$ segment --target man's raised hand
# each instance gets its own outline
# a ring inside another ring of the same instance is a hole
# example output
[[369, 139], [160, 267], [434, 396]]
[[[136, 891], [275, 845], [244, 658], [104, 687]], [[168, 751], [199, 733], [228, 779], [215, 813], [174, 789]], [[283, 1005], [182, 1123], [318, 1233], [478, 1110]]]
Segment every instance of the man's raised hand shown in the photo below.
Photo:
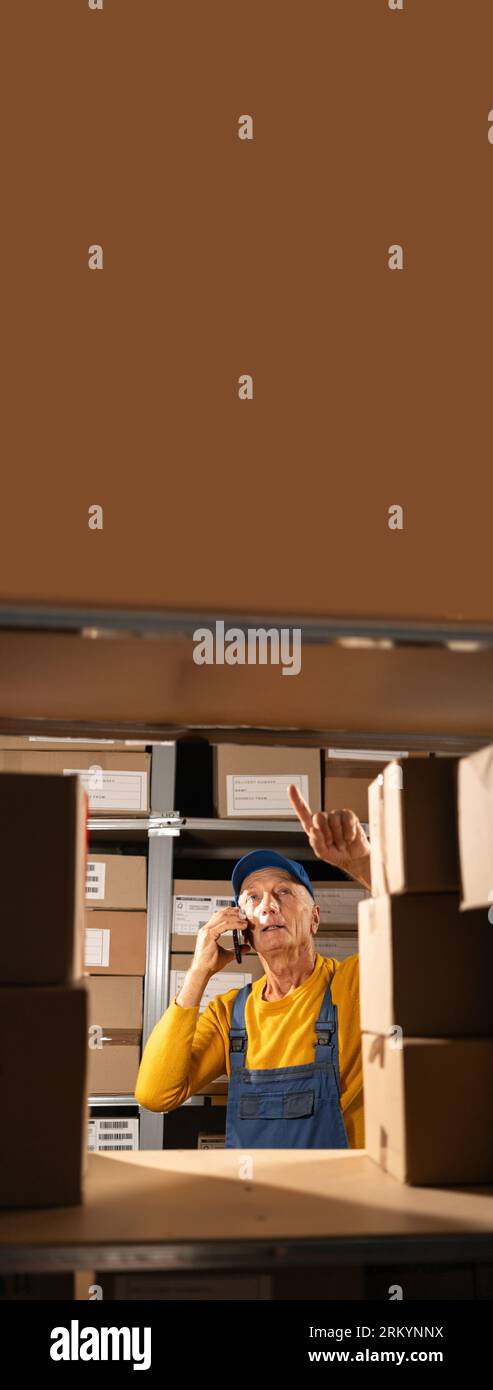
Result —
[[[344, 870], [355, 877], [363, 879], [370, 888], [369, 858], [370, 848], [368, 839], [356, 814], [349, 808], [327, 812], [318, 811], [314, 814], [295, 784], [289, 784], [288, 793], [292, 805], [307, 835], [315, 856]], [[361, 869], [361, 874], [356, 870]]]

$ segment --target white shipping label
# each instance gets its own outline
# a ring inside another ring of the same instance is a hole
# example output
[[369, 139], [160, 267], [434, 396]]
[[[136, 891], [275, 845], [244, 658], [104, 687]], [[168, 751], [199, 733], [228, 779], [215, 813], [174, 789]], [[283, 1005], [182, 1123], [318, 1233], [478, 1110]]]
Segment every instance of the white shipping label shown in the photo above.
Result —
[[349, 886], [340, 888], [333, 886], [315, 889], [315, 899], [321, 910], [320, 925], [355, 926], [358, 920], [358, 906], [359, 902], [371, 896], [368, 889]]
[[214, 1149], [225, 1148], [225, 1135], [215, 1134], [199, 1134], [198, 1136], [197, 1149]]
[[[198, 1013], [202, 1013], [209, 1003], [219, 994], [223, 994], [232, 989], [239, 989], [253, 980], [251, 974], [234, 973], [223, 970], [212, 976], [209, 980], [203, 993]], [[170, 1002], [172, 1002], [183, 986], [188, 971], [182, 970], [171, 970], [170, 975]]]
[[398, 759], [409, 756], [408, 751], [399, 751], [377, 750], [373, 749], [367, 750], [358, 749], [328, 748], [326, 751], [327, 756], [331, 758], [349, 759], [367, 761], [373, 760], [384, 761], [390, 761], [394, 759]]
[[139, 1117], [121, 1117], [114, 1119], [104, 1117], [88, 1119], [88, 1151], [106, 1151], [115, 1150], [136, 1151], [139, 1147]]
[[[96, 740], [88, 738], [67, 738], [50, 735], [36, 736], [28, 735], [29, 741], [43, 743], [43, 742], [58, 743], [68, 748], [70, 752], [71, 745], [85, 745], [89, 743], [94, 743]], [[113, 745], [115, 740], [102, 738], [97, 740], [98, 744], [107, 745]]]
[[86, 870], [86, 885], [85, 894], [88, 901], [104, 900], [105, 894], [105, 884], [106, 864], [102, 862], [88, 860]]
[[309, 800], [309, 780], [308, 775], [298, 773], [279, 775], [244, 775], [226, 774], [227, 800], [227, 816], [240, 816], [257, 812], [274, 817], [276, 814], [290, 812], [294, 817], [295, 813], [287, 793], [287, 786], [291, 783], [296, 785], [305, 799]]
[[147, 771], [117, 771], [102, 769], [95, 763], [91, 769], [63, 768], [63, 774], [77, 773], [88, 796], [90, 810], [121, 810], [138, 812], [147, 809]]
[[193, 895], [175, 895], [173, 901], [173, 912], [172, 931], [175, 933], [195, 935], [201, 926], [208, 922], [213, 915], [223, 907], [229, 907], [234, 905], [234, 897], [226, 898], [215, 896], [200, 897]]
[[89, 969], [92, 967], [108, 967], [110, 958], [110, 930], [90, 927], [86, 927], [85, 932], [85, 966]]

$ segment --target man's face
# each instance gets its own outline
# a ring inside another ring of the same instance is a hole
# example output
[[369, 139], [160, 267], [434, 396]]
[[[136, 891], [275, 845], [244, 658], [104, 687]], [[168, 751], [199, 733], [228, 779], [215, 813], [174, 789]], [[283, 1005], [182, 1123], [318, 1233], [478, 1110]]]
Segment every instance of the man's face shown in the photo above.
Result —
[[285, 870], [272, 867], [255, 871], [244, 879], [238, 901], [245, 913], [251, 928], [250, 943], [259, 954], [272, 958], [279, 953], [297, 954], [299, 950], [311, 946], [311, 939], [317, 930], [320, 917], [320, 909], [315, 903], [309, 891]]

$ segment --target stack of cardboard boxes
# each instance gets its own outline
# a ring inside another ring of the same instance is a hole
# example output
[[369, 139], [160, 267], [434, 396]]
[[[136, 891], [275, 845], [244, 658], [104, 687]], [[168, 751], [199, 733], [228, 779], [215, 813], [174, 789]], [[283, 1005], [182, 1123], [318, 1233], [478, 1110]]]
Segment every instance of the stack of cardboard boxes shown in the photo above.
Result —
[[465, 759], [444, 757], [390, 763], [369, 788], [372, 897], [359, 907], [360, 994], [366, 1145], [369, 1155], [399, 1180], [415, 1184], [489, 1183], [493, 1177], [493, 933], [488, 911], [493, 875], [493, 749], [485, 749]]
[[[140, 1059], [143, 1016], [143, 982], [146, 966], [146, 860], [144, 856], [87, 853], [86, 882], [83, 888], [82, 955], [80, 968], [87, 982], [88, 1071], [87, 1080], [89, 1095], [133, 1094]], [[0, 738], [0, 773], [23, 774], [18, 783], [34, 783], [36, 773], [43, 775], [43, 784], [78, 780], [86, 796], [90, 818], [147, 816], [149, 812], [150, 757], [142, 740], [99, 740], [51, 738], [30, 735]], [[89, 1147], [103, 1147], [103, 1131], [112, 1131], [112, 1142], [118, 1141], [114, 1123], [103, 1116], [89, 1122]], [[27, 818], [29, 843], [38, 830], [38, 817], [30, 813]], [[137, 1121], [127, 1119], [124, 1124], [133, 1126], [132, 1147], [138, 1145]], [[63, 844], [58, 859], [63, 858]]]
[[143, 1014], [143, 983], [146, 967], [147, 916], [146, 911], [146, 860], [144, 856], [125, 854], [96, 854], [90, 851], [87, 864], [85, 928], [85, 968], [88, 974], [90, 1041], [89, 1052], [89, 1094], [133, 1094], [140, 1060]]
[[80, 1203], [87, 1166], [87, 988], [83, 975], [84, 892], [88, 798], [77, 777], [1, 774], [0, 779], [0, 807], [2, 870], [0, 877], [1, 962], [0, 967], [0, 1055], [2, 1059], [2, 1149], [0, 1169], [0, 1207], [42, 1207]]

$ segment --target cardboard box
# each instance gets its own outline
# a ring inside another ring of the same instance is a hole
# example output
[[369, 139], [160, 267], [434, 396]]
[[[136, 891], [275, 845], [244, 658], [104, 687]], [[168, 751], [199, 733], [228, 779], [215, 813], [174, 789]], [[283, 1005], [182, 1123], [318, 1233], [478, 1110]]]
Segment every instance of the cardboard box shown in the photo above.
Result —
[[[88, 1000], [85, 982], [67, 986], [21, 986], [0, 988], [0, 1054], [2, 1058], [2, 1110], [3, 1116], [0, 1173], [0, 1207], [46, 1207], [79, 1204], [83, 1198], [83, 1184], [87, 1171], [87, 1038]], [[49, 1123], [47, 1108], [55, 1110]]]
[[341, 961], [353, 955], [358, 954], [358, 937], [357, 933], [342, 931], [325, 934], [319, 930], [315, 937], [315, 948], [318, 954]]
[[378, 1034], [362, 1032], [362, 1054], [366, 1151], [371, 1158], [401, 1182], [423, 1185], [491, 1183], [493, 1179], [493, 1126], [491, 1122], [491, 1098], [493, 1091], [493, 1038], [404, 1038], [398, 1047], [393, 1040]]
[[366, 825], [369, 821], [368, 804], [368, 790], [370, 782], [370, 777], [363, 778], [355, 777], [335, 777], [330, 773], [324, 777], [324, 810], [327, 812], [344, 809], [351, 809], [361, 822]]
[[114, 1044], [110, 1046], [105, 1045], [103, 1049], [89, 1051], [88, 1084], [90, 1095], [134, 1095], [141, 1056], [140, 1044]]
[[287, 785], [292, 782], [298, 785], [302, 793], [314, 811], [321, 809], [321, 787], [320, 750], [311, 748], [240, 745], [223, 743], [214, 746], [213, 773], [213, 791], [215, 812], [219, 818], [268, 819], [296, 818], [287, 793]]
[[[202, 996], [199, 1012], [201, 1014], [216, 995], [225, 993], [234, 988], [240, 988], [251, 980], [261, 979], [265, 973], [260, 957], [253, 951], [245, 959], [241, 966], [233, 959], [230, 965], [215, 974], [210, 978]], [[193, 954], [170, 953], [170, 981], [169, 1002], [173, 1000], [179, 992], [183, 984], [185, 975], [190, 968]]]
[[118, 814], [135, 815], [147, 815], [149, 811], [149, 788], [150, 754], [123, 751], [117, 752], [82, 752], [73, 748], [66, 751], [0, 751], [0, 772], [9, 772], [37, 774], [47, 773], [60, 775], [77, 772], [88, 794], [90, 815], [114, 816]]
[[145, 856], [126, 854], [97, 854], [90, 850], [88, 854], [86, 877], [86, 905], [98, 909], [145, 909], [147, 905], [147, 860]]
[[107, 912], [88, 909], [85, 913], [85, 952], [84, 969], [91, 975], [99, 974], [112, 975], [145, 976], [146, 967], [147, 916], [145, 912], [112, 910]]
[[397, 1025], [408, 1037], [461, 1037], [493, 1035], [493, 932], [486, 913], [480, 910], [461, 912], [459, 894], [418, 893], [370, 898], [359, 906], [358, 933], [360, 961], [360, 1023], [362, 1031], [385, 1034]]
[[369, 786], [369, 828], [372, 896], [379, 896], [389, 893], [418, 892], [459, 892], [459, 856], [456, 807], [457, 757], [416, 759], [390, 763]]
[[491, 909], [491, 923], [493, 923], [493, 743], [467, 757], [459, 759], [458, 772], [458, 823], [462, 900], [465, 908], [487, 906]]
[[389, 762], [405, 758], [428, 757], [428, 752], [419, 752], [332, 748], [324, 749], [324, 793], [323, 804], [326, 811], [348, 808], [353, 810], [363, 824], [367, 825], [369, 820], [368, 803], [368, 790], [370, 783]]
[[343, 880], [325, 881], [311, 881], [317, 903], [321, 909], [319, 933], [338, 931], [347, 931], [357, 934], [358, 920], [358, 904], [370, 897], [370, 892], [361, 885], [355, 882], [347, 882]]
[[143, 983], [142, 977], [123, 976], [91, 976], [87, 978], [89, 1002], [88, 1086], [90, 1094], [114, 1094], [134, 1092], [140, 1061], [142, 1031]]
[[17, 735], [13, 736], [0, 734], [0, 749], [10, 750], [55, 751], [74, 748], [78, 751], [100, 750], [104, 751], [131, 748], [137, 748], [145, 750], [147, 743], [142, 740], [122, 740], [109, 738], [93, 739], [89, 738], [46, 735]]
[[66, 984], [79, 980], [83, 972], [85, 859], [86, 846], [87, 797], [78, 777], [35, 776], [0, 773], [1, 870], [0, 881], [0, 983], [12, 985]]
[[[205, 924], [215, 912], [225, 905], [234, 906], [233, 890], [230, 880], [185, 880], [175, 879], [173, 885], [173, 908], [171, 946], [172, 952], [194, 952], [197, 932], [201, 925]], [[224, 944], [232, 947], [232, 938], [230, 934], [228, 943], [225, 938]]]

